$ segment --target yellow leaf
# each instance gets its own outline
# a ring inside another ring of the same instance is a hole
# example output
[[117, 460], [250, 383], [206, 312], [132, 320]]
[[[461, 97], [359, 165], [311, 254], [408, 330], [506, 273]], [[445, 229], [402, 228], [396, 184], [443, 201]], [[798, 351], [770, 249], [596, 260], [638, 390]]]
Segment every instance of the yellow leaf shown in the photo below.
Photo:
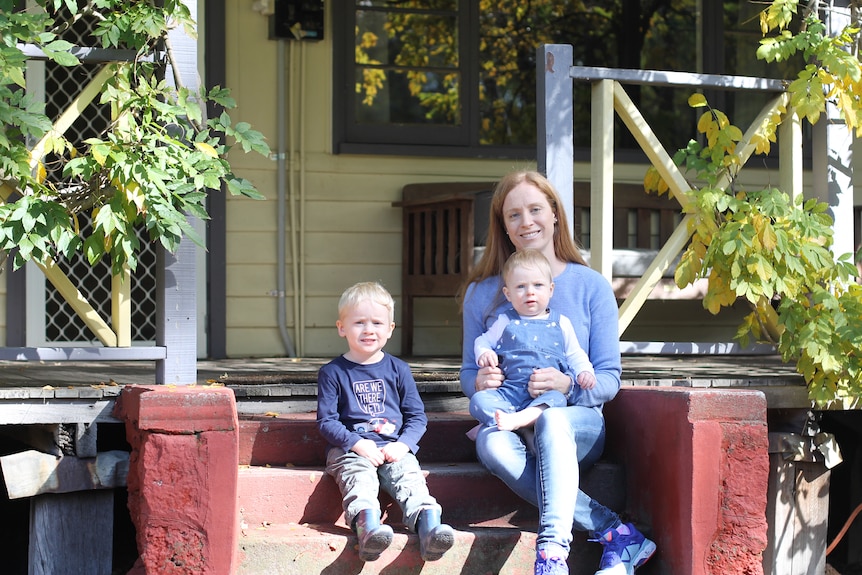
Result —
[[761, 233], [761, 241], [763, 246], [766, 250], [770, 251], [774, 250], [777, 246], [777, 237], [772, 226], [765, 226]]
[[195, 147], [200, 151], [209, 156], [213, 158], [218, 158], [218, 154], [215, 148], [209, 144], [202, 142], [196, 142]]
[[647, 192], [654, 192], [658, 190], [659, 182], [661, 181], [661, 177], [657, 170], [656, 170], [654, 166], [650, 166], [647, 170], [644, 179], [644, 187]]
[[91, 150], [93, 157], [97, 162], [100, 166], [104, 166], [104, 164], [107, 158], [104, 154], [101, 153], [98, 146], [92, 146]]
[[36, 178], [39, 183], [43, 183], [48, 175], [43, 163], [40, 160], [37, 165], [36, 174]]
[[704, 95], [699, 93], [696, 93], [691, 95], [688, 99], [688, 105], [693, 108], [702, 107], [707, 106], [707, 101]]
[[138, 213], [146, 213], [145, 202], [145, 196], [142, 192], [137, 182], [131, 181], [125, 188], [125, 192], [127, 200], [136, 207]]
[[714, 129], [713, 124], [713, 115], [709, 112], [704, 112], [699, 119], [697, 126], [698, 131], [705, 134], [712, 129]]

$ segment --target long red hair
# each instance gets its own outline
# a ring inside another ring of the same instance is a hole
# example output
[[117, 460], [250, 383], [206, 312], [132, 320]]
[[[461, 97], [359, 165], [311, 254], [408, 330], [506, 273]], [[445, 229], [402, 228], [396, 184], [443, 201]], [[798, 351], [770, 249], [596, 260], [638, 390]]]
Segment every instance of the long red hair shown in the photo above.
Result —
[[560, 198], [550, 181], [537, 171], [516, 171], [505, 175], [496, 185], [490, 206], [488, 234], [484, 252], [481, 258], [473, 268], [459, 291], [462, 301], [464, 292], [469, 284], [482, 281], [493, 276], [499, 276], [502, 272], [504, 264], [516, 249], [507, 234], [503, 214], [503, 206], [508, 193], [518, 185], [525, 182], [532, 185], [544, 194], [557, 220], [553, 235], [553, 243], [556, 256], [562, 261], [587, 265], [577, 245], [571, 235], [566, 213], [561, 207]]

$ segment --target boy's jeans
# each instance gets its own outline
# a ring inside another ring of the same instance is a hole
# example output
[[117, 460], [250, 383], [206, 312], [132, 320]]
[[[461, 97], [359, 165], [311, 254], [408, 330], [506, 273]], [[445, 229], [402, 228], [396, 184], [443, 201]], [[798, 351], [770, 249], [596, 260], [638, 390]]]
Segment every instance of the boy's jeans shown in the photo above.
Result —
[[434, 498], [430, 495], [419, 463], [414, 454], [409, 452], [397, 462], [385, 463], [377, 468], [367, 459], [353, 452], [346, 452], [339, 448], [332, 447], [327, 454], [326, 472], [334, 478], [341, 492], [346, 525], [351, 526], [356, 515], [364, 509], [374, 509], [380, 511], [378, 495], [381, 488], [391, 495], [401, 508], [406, 526], [413, 532], [420, 511], [424, 509], [441, 509]]

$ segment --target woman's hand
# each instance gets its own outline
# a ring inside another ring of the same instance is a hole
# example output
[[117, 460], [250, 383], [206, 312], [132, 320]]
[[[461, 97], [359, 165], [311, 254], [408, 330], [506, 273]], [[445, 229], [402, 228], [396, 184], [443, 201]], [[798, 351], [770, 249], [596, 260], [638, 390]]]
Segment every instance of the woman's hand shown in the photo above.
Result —
[[555, 368], [551, 367], [533, 369], [528, 385], [528, 391], [532, 398], [537, 397], [546, 391], [555, 390], [565, 395], [570, 391], [572, 384], [572, 380], [570, 376], [561, 372]]
[[499, 367], [491, 367], [489, 366], [480, 368], [477, 373], [475, 385], [476, 391], [482, 391], [488, 389], [494, 389], [498, 388], [502, 385], [504, 378], [502, 371]]

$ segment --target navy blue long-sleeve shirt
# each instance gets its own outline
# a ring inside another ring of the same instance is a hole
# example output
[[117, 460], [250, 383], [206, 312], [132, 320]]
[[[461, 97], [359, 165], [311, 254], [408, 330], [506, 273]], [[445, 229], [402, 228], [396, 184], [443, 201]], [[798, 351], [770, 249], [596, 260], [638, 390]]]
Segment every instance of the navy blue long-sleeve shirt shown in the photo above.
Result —
[[361, 439], [372, 439], [380, 448], [390, 442], [399, 441], [407, 445], [414, 454], [418, 451], [418, 443], [427, 429], [427, 416], [413, 376], [407, 363], [385, 352], [380, 362], [368, 365], [359, 364], [340, 356], [334, 359], [319, 370], [318, 383], [317, 424], [322, 437], [331, 445], [348, 451]]

